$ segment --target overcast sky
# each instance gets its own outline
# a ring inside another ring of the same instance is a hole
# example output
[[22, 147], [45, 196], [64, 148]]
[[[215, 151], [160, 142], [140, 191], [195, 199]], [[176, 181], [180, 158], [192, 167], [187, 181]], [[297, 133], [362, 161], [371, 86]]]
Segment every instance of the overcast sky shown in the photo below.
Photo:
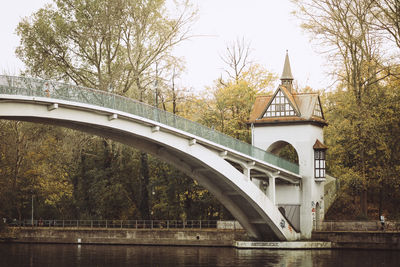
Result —
[[[252, 52], [251, 58], [271, 71], [281, 74], [286, 50], [288, 49], [293, 75], [301, 88], [308, 85], [316, 89], [325, 89], [330, 83], [325, 73], [325, 64], [324, 57], [314, 52], [307, 36], [302, 31], [296, 18], [291, 15], [293, 7], [289, 0], [198, 0], [193, 2], [199, 6], [199, 19], [194, 26], [192, 33], [199, 36], [179, 46], [176, 50], [176, 54], [184, 58], [186, 62], [186, 72], [182, 78], [182, 84], [200, 91], [206, 86], [212, 85], [213, 81], [219, 77], [223, 71], [224, 64], [220, 58], [229, 43], [243, 37], [251, 43]], [[15, 56], [15, 48], [19, 45], [19, 40], [15, 33], [15, 29], [18, 23], [23, 17], [28, 16], [52, 0], [13, 0], [4, 2], [0, 11], [0, 32], [1, 36], [0, 49], [0, 73], [17, 75], [24, 66]]]

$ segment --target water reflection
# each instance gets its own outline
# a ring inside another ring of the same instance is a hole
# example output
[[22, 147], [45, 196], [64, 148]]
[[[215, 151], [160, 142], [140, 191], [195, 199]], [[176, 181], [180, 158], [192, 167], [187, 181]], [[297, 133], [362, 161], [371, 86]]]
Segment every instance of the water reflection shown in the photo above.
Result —
[[73, 245], [15, 244], [0, 244], [0, 266], [55, 266], [59, 267], [70, 266], [232, 266], [236, 267], [245, 266], [369, 266], [397, 266], [400, 261], [400, 253], [396, 251], [330, 250], [239, 250], [230, 248], [174, 247], [139, 246]]

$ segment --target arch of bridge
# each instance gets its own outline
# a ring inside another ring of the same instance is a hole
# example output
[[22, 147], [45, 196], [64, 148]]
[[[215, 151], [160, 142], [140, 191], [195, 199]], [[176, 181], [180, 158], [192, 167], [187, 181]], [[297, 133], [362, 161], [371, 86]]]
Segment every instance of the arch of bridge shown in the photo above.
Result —
[[193, 139], [188, 141], [187, 137], [178, 135], [151, 123], [147, 121], [140, 121], [135, 117], [98, 107], [54, 99], [29, 97], [11, 97], [5, 98], [0, 95], [0, 118], [51, 124], [70, 128], [109, 138], [132, 146], [155, 155], [163, 160], [172, 164], [196, 180], [213, 194], [232, 214], [253, 237], [263, 239], [295, 240], [299, 238], [299, 234], [290, 229], [286, 220], [266, 196], [251, 181], [247, 179], [221, 156], [219, 152], [198, 144]]
[[[268, 198], [250, 181], [249, 176], [245, 176], [234, 168], [224, 157], [228, 152], [245, 162], [250, 160], [250, 167], [272, 170], [298, 182], [301, 177], [298, 173], [298, 166], [283, 161], [256, 148], [213, 131], [205, 127], [160, 111], [144, 104], [105, 92], [66, 84], [24, 77], [0, 76], [0, 118], [54, 124], [106, 137], [138, 148], [144, 151], [151, 153], [172, 164], [197, 180], [215, 196], [236, 218], [251, 235], [260, 239], [272, 238], [284, 240], [294, 240], [299, 238], [299, 234], [292, 230], [286, 220]], [[167, 124], [160, 123], [154, 116], [162, 115]], [[267, 160], [275, 162], [277, 166], [264, 161]], [[202, 144], [196, 144], [196, 140], [200, 140]], [[226, 151], [221, 155], [221, 148]], [[216, 139], [217, 143], [210, 141]], [[207, 139], [210, 134], [212, 139]], [[114, 108], [119, 106], [121, 110]], [[199, 129], [201, 134], [197, 136]]]

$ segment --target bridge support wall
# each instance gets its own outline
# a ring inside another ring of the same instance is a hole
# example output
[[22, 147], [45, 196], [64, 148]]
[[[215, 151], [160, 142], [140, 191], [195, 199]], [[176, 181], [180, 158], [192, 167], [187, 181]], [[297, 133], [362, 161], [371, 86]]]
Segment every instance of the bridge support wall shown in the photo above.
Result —
[[[316, 225], [317, 220], [322, 220], [324, 207], [324, 189], [323, 182], [317, 182], [314, 178], [314, 151], [313, 146], [318, 138], [323, 143], [323, 132], [321, 127], [310, 124], [276, 124], [278, 125], [259, 126], [253, 127], [253, 141], [254, 145], [262, 149], [269, 151], [273, 148], [274, 152], [279, 152], [278, 144], [288, 143], [293, 146], [297, 153], [299, 162], [300, 172], [302, 178], [300, 187], [276, 184], [276, 195], [280, 195], [276, 202], [276, 205], [283, 204], [300, 204], [300, 230], [302, 239], [310, 239], [312, 230]], [[317, 213], [317, 203], [320, 210]]]

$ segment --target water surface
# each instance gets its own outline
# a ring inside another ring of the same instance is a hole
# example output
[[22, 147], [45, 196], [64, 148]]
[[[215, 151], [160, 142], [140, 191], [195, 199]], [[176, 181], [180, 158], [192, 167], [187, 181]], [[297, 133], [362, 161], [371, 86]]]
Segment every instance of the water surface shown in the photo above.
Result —
[[246, 250], [240, 250], [232, 248], [185, 247], [147, 246], [134, 246], [84, 245], [38, 244], [2, 244], [0, 246], [0, 266], [42, 266], [54, 266], [58, 267], [83, 266], [87, 267], [98, 266], [217, 266], [239, 267], [244, 266], [332, 266], [336, 267], [343, 266], [400, 266], [400, 251], [360, 250]]

